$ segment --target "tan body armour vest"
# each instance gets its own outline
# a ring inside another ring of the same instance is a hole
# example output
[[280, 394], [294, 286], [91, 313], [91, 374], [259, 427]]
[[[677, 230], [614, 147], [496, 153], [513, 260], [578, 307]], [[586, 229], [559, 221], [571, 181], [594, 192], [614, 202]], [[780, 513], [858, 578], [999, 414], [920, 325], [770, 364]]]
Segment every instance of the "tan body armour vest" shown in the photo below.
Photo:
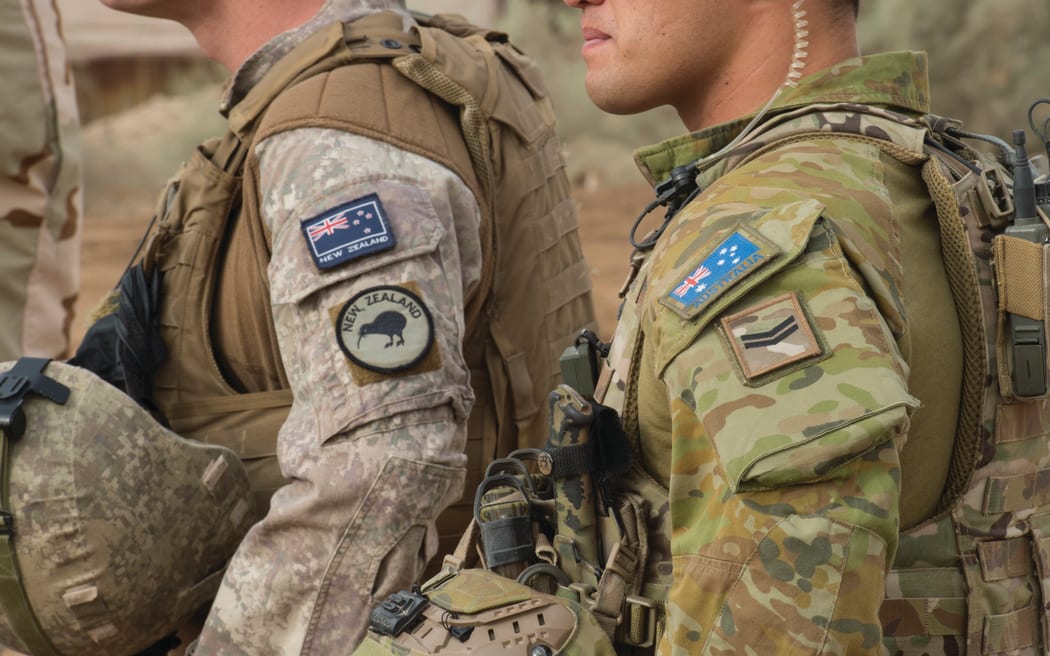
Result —
[[[484, 263], [481, 281], [467, 298], [464, 350], [476, 401], [468, 423], [468, 498], [448, 510], [438, 523], [442, 537], [454, 543], [471, 518], [473, 489], [493, 454], [522, 446], [542, 446], [547, 436], [544, 397], [557, 380], [556, 358], [583, 326], [594, 326], [588, 271], [581, 253], [574, 212], [551, 107], [537, 69], [500, 34], [482, 31], [454, 19], [435, 17], [413, 34], [403, 33], [401, 16], [387, 13], [324, 28], [282, 59], [230, 114], [231, 133], [198, 149], [162, 200], [159, 227], [145, 252], [145, 263], [163, 271], [162, 336], [169, 352], [155, 377], [155, 400], [178, 434], [231, 447], [245, 460], [263, 515], [273, 491], [283, 483], [276, 460], [276, 438], [292, 402], [272, 325], [266, 268], [270, 255], [269, 238], [259, 214], [257, 180], [251, 153], [258, 142], [278, 132], [307, 127], [334, 128], [384, 141], [449, 167], [473, 191], [480, 207]], [[252, 378], [224, 360], [218, 337], [249, 343], [268, 374], [263, 384], [244, 390], [230, 381]], [[238, 307], [236, 318], [218, 308]]]
[[[890, 654], [1050, 654], [1050, 411], [1046, 397], [1020, 399], [1013, 394], [1003, 327], [1007, 311], [1048, 324], [1047, 279], [1050, 246], [1028, 242], [1001, 234], [1012, 216], [1009, 179], [999, 165], [939, 131], [951, 123], [932, 117], [919, 121], [868, 107], [849, 105], [844, 112], [864, 111], [882, 129], [880, 138], [844, 132], [835, 137], [866, 141], [902, 163], [919, 168], [936, 210], [944, 262], [962, 333], [963, 381], [952, 460], [937, 512], [902, 533], [894, 562], [887, 575], [886, 596], [880, 610], [885, 646]], [[602, 528], [609, 570], [618, 558], [625, 575], [604, 601], [599, 591], [596, 605], [604, 606], [606, 618], [620, 622], [614, 635], [619, 653], [646, 653], [662, 631], [661, 597], [670, 581], [670, 542], [667, 491], [636, 465], [620, 486], [619, 494], [641, 501], [648, 514], [637, 525], [650, 527], [647, 538], [617, 536], [615, 529]], [[614, 344], [596, 398], [620, 412], [624, 428], [638, 446], [638, 320], [631, 300], [643, 284], [635, 283], [620, 319], [635, 328], [617, 333], [631, 338]], [[763, 129], [764, 148], [729, 157], [727, 170], [791, 141], [829, 137], [817, 124], [849, 129], [833, 118], [800, 130], [782, 126]], [[632, 567], [618, 552], [621, 542], [627, 542], [643, 562]], [[840, 105], [817, 106], [818, 116], [831, 116]], [[646, 280], [649, 261], [641, 264], [638, 280]], [[812, 106], [777, 121], [815, 111]], [[929, 133], [949, 148], [930, 144]], [[630, 594], [647, 593], [630, 601]]]

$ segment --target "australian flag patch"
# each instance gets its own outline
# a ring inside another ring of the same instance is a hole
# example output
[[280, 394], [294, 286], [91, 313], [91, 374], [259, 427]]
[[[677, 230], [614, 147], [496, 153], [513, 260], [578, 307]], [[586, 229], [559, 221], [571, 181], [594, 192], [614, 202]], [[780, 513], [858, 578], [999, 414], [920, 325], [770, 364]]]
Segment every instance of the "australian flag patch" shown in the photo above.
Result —
[[370, 194], [336, 207], [314, 217], [301, 222], [301, 228], [311, 255], [319, 269], [329, 269], [367, 255], [391, 249], [397, 244], [389, 219], [377, 194]]
[[740, 279], [769, 260], [777, 249], [757, 235], [737, 229], [701, 259], [697, 266], [668, 292], [661, 302], [688, 319], [695, 316]]

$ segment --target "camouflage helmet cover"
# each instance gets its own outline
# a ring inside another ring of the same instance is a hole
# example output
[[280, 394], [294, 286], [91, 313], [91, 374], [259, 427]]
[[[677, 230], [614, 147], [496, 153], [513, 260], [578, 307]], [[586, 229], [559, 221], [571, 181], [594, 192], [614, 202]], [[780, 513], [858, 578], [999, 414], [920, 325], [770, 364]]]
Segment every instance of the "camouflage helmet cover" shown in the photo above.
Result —
[[[215, 594], [224, 566], [250, 524], [251, 504], [247, 479], [239, 459], [228, 449], [185, 440], [158, 424], [151, 415], [122, 393], [85, 369], [51, 361], [43, 374], [72, 390], [64, 406], [32, 394], [23, 401], [26, 430], [20, 438], [7, 440], [8, 508], [13, 520], [13, 550], [28, 607], [54, 653], [66, 656], [121, 655], [139, 652], [158, 641]], [[7, 615], [0, 613], [0, 643], [31, 652], [34, 640]], [[0, 375], [10, 370], [14, 363], [2, 363]]]

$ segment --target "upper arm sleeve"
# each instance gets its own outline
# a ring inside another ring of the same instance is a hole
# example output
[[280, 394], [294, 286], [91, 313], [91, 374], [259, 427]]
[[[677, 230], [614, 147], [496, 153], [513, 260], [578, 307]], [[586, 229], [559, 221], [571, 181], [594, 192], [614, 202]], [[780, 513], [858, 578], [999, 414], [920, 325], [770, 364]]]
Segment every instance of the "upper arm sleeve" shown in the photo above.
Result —
[[[675, 645], [694, 645], [697, 654], [749, 648], [759, 653], [847, 653], [876, 650], [881, 636], [877, 612], [882, 599], [882, 581], [896, 546], [899, 486], [898, 449], [916, 401], [907, 391], [906, 371], [888, 328], [844, 255], [820, 203], [805, 201], [728, 217], [695, 245], [697, 255], [676, 259], [683, 269], [656, 279], [645, 338], [657, 337], [656, 372], [667, 386], [672, 418], [672, 457], [670, 490], [674, 579], [668, 601], [668, 637]], [[684, 304], [672, 297], [700, 261], [717, 277], [717, 260], [708, 261], [735, 234], [743, 235], [766, 260], [756, 260], [722, 291], [703, 298], [701, 306]]]
[[[307, 129], [272, 136], [259, 147], [260, 209], [271, 235], [273, 251], [268, 271], [278, 341], [295, 397], [295, 412], [309, 414], [298, 423], [315, 431], [319, 441], [401, 412], [449, 405], [460, 422], [468, 414], [472, 396], [461, 348], [464, 295], [479, 277], [478, 207], [471, 193], [453, 173], [434, 162], [371, 139], [331, 130]], [[310, 230], [317, 230], [317, 219], [362, 200], [379, 202], [346, 216], [347, 223], [320, 234], [322, 241], [314, 243]], [[391, 242], [370, 251], [371, 235], [383, 230]], [[341, 257], [334, 266], [317, 260], [317, 254]], [[385, 224], [375, 223], [371, 209], [384, 213]], [[385, 306], [371, 290], [387, 293]], [[404, 369], [417, 354], [423, 361]], [[420, 339], [432, 342], [422, 354]], [[353, 249], [365, 243], [358, 256]]]

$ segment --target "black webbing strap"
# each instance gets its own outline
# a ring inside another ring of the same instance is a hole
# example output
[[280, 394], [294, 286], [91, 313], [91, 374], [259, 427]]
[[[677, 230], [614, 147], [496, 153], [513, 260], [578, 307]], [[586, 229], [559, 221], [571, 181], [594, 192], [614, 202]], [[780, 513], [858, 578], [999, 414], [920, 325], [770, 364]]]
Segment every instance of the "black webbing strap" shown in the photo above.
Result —
[[590, 439], [585, 443], [543, 449], [549, 456], [552, 464], [550, 476], [554, 478], [562, 478], [599, 472], [603, 477], [625, 473], [630, 468], [632, 453], [628, 440], [620, 424], [620, 420], [615, 410], [597, 403], [592, 403], [593, 412]]
[[557, 447], [548, 447], [543, 450], [550, 455], [552, 463], [550, 476], [557, 479], [588, 474], [595, 470], [597, 465], [595, 444], [589, 441], [581, 444]]
[[10, 371], [0, 375], [0, 607], [13, 633], [21, 639], [26, 649], [35, 656], [59, 656], [57, 652], [41, 629], [25, 595], [13, 543], [14, 531], [12, 515], [9, 510], [10, 443], [21, 437], [26, 426], [22, 403], [28, 394], [35, 393], [63, 405], [68, 401], [70, 389], [42, 374], [50, 360], [42, 358], [21, 358]]
[[21, 406], [28, 393], [35, 393], [61, 405], [65, 405], [70, 393], [69, 388], [44, 375], [43, 370], [51, 360], [47, 358], [36, 358], [24, 357], [19, 359], [9, 371], [0, 375], [0, 427], [9, 433], [10, 439], [18, 439], [25, 430], [25, 418]]

